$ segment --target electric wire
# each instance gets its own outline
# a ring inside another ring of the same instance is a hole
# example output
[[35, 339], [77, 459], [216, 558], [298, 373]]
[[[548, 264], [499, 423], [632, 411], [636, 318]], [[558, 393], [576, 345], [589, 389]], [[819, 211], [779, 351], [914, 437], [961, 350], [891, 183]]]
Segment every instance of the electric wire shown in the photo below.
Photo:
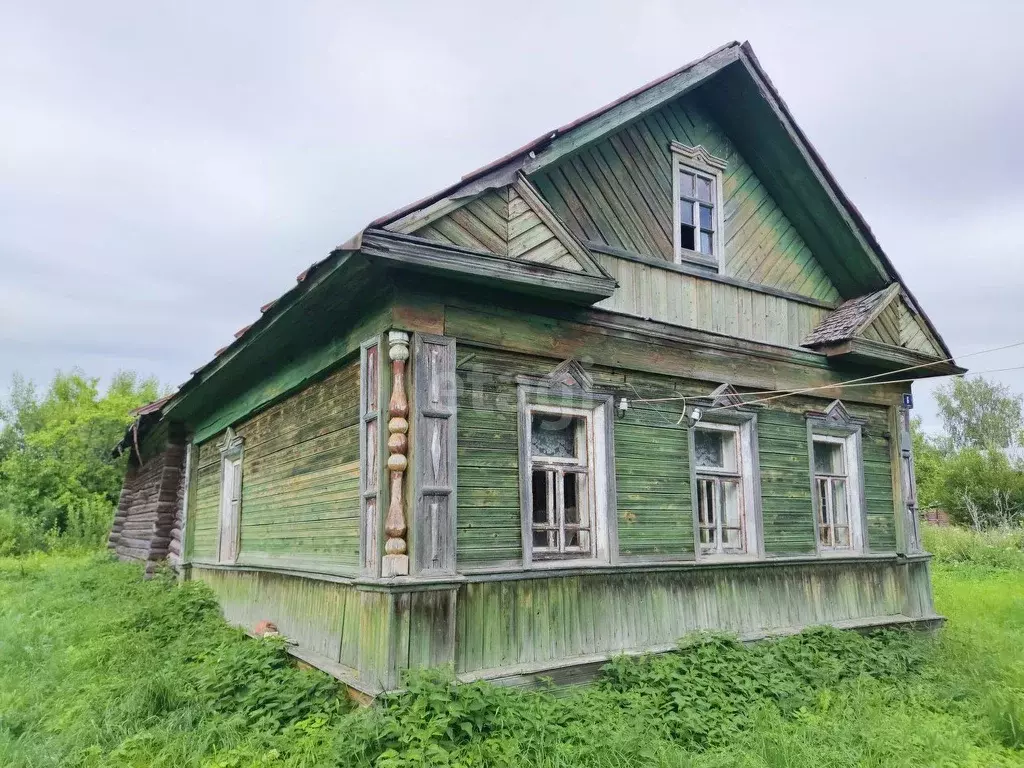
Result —
[[[773, 395], [777, 396], [746, 402], [741, 405], [721, 406], [711, 410], [719, 410], [770, 401], [784, 397], [826, 389], [842, 388], [863, 382], [882, 383], [905, 383], [917, 379], [909, 379], [876, 381], [910, 371], [954, 361], [953, 356], [943, 359], [875, 374], [847, 381], [794, 390], [766, 390], [742, 393], [743, 396], [760, 395]], [[1024, 346], [1024, 340], [1005, 345], [972, 352], [959, 356], [962, 359]], [[661, 398], [639, 398], [633, 401], [634, 404], [647, 403], [675, 402], [693, 399], [693, 395]], [[947, 374], [933, 378], [944, 378], [952, 376], [962, 376], [966, 374]], [[986, 372], [999, 372], [1003, 370], [1016, 370], [1012, 368]], [[629, 384], [630, 388], [639, 395], [635, 387]]]
[[[741, 393], [741, 396], [762, 395], [773, 395], [769, 397], [707, 409], [708, 412], [739, 408], [824, 389], [836, 389], [883, 384], [912, 383], [919, 380], [915, 378], [877, 380], [905, 372], [948, 362], [953, 362], [954, 358], [950, 357], [945, 359], [876, 374], [842, 382], [795, 390], [767, 390]], [[680, 424], [685, 417], [685, 400], [690, 399], [698, 399], [695, 395], [660, 398], [637, 398], [629, 404], [649, 404], [671, 402], [682, 402], [682, 411], [676, 424]], [[1024, 370], [1024, 365], [1011, 367], [941, 375], [930, 378], [944, 378], [961, 377], [1013, 371]], [[975, 351], [958, 356], [962, 359], [1024, 346], [1024, 341], [1019, 341], [1007, 345]], [[668, 421], [666, 412], [656, 407], [650, 409], [657, 411]], [[626, 382], [630, 389], [639, 396], [639, 391], [631, 383]]]

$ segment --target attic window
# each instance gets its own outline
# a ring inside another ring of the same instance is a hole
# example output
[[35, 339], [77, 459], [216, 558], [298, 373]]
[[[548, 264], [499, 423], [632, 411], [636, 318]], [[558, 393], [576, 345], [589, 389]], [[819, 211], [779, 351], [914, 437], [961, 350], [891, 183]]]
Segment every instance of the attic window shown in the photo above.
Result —
[[705, 265], [717, 267], [721, 261], [724, 239], [722, 234], [723, 228], [722, 173], [726, 163], [711, 155], [702, 146], [690, 147], [675, 142], [671, 145], [674, 170], [674, 233], [676, 262], [695, 261]]

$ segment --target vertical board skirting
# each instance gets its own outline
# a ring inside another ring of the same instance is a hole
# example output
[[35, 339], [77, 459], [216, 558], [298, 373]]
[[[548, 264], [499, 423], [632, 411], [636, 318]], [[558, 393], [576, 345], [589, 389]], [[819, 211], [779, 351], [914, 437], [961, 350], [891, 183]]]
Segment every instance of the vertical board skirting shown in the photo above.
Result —
[[454, 573], [456, 564], [457, 388], [455, 373], [456, 344], [453, 338], [416, 333], [413, 346], [413, 439], [411, 443], [413, 498], [411, 533], [413, 558], [413, 573], [428, 575]]
[[669, 646], [690, 632], [710, 630], [734, 632], [743, 635], [764, 635], [818, 625], [873, 620], [933, 618], [926, 562], [832, 562], [724, 568], [689, 568], [680, 570], [555, 576], [549, 578], [469, 583], [459, 589], [455, 671], [462, 673], [506, 669], [520, 665], [555, 665], [563, 659]]
[[383, 446], [384, 439], [380, 421], [380, 405], [383, 400], [380, 354], [383, 347], [381, 337], [376, 337], [361, 344], [360, 373], [360, 470], [359, 474], [361, 506], [360, 515], [360, 560], [364, 574], [378, 577], [380, 566], [380, 537], [382, 524], [380, 515], [381, 457], [384, 453]]

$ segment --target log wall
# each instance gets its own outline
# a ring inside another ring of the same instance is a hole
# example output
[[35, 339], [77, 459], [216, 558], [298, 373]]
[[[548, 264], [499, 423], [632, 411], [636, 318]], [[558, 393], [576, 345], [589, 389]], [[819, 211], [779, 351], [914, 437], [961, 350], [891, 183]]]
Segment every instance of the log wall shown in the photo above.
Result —
[[181, 548], [181, 505], [184, 479], [185, 439], [183, 430], [176, 424], [164, 424], [146, 439], [140, 448], [142, 457], [133, 454], [127, 471], [107, 546], [122, 560], [133, 560], [145, 563], [146, 575], [151, 575], [161, 561], [168, 560], [175, 564]]

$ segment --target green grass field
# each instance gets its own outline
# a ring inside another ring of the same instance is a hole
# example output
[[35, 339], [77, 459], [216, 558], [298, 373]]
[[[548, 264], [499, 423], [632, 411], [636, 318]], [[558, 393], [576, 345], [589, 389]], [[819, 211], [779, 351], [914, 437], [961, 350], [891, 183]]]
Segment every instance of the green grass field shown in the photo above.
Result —
[[776, 642], [742, 647], [723, 637], [707, 637], [663, 658], [615, 661], [598, 684], [565, 696], [500, 689], [482, 684], [457, 687], [436, 674], [412, 681], [407, 692], [371, 709], [352, 708], [329, 677], [295, 667], [276, 641], [252, 640], [224, 624], [210, 595], [198, 584], [175, 585], [170, 579], [142, 582], [136, 569], [95, 554], [39, 556], [0, 561], [0, 766], [262, 766], [794, 766], [1024, 766], [1024, 560], [1019, 537], [930, 530], [928, 544], [941, 558], [932, 571], [938, 608], [950, 621], [937, 639], [895, 632], [869, 638], [821, 629]]

